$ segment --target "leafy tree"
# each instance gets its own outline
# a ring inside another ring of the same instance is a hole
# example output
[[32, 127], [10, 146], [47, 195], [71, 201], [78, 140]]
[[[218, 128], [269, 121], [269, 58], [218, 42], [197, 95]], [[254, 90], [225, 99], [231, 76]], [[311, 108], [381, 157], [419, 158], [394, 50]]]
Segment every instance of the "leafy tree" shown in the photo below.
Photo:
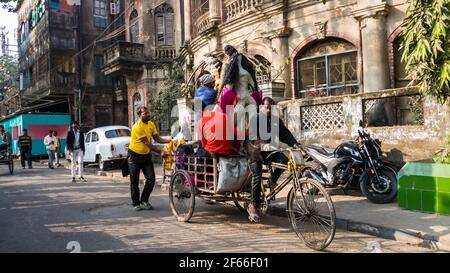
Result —
[[166, 74], [165, 79], [161, 85], [161, 89], [155, 99], [150, 99], [149, 104], [153, 110], [151, 111], [152, 117], [155, 121], [160, 121], [169, 114], [171, 113], [172, 109], [176, 104], [176, 99], [180, 96], [180, 92], [184, 79], [183, 72], [181, 66], [175, 63], [164, 66], [164, 70]]
[[19, 76], [18, 69], [18, 63], [16, 59], [10, 56], [8, 56], [2, 55], [4, 56], [0, 56], [0, 88], [2, 89], [6, 87], [10, 87], [16, 84], [17, 80]]
[[440, 102], [445, 102], [450, 93], [449, 89], [450, 79], [450, 0], [410, 0], [410, 5], [407, 11], [404, 25], [402, 46], [404, 50], [402, 60], [406, 65], [407, 76], [412, 79], [410, 85], [417, 85], [422, 93], [429, 94], [437, 97]]

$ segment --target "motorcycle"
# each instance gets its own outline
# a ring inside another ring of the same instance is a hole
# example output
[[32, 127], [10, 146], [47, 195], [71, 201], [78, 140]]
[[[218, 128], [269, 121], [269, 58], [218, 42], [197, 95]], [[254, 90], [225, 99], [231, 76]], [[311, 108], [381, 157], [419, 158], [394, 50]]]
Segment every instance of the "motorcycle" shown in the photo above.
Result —
[[368, 198], [371, 202], [380, 204], [393, 202], [396, 197], [397, 191], [397, 183], [396, 172], [392, 164], [382, 158], [381, 141], [373, 138], [363, 129], [358, 131], [358, 137], [356, 141], [350, 141], [340, 144], [335, 150], [316, 144], [311, 145], [304, 148], [309, 157], [308, 164], [310, 167], [305, 169], [304, 175], [320, 182], [326, 187], [341, 187], [344, 191], [348, 188], [360, 188], [362, 194]]

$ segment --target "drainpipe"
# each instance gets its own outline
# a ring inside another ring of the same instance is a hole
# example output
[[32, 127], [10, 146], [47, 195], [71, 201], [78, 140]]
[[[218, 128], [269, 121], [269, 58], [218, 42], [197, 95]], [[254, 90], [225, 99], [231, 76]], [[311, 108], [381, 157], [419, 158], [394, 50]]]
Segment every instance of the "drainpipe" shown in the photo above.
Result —
[[[77, 49], [78, 56], [77, 57], [78, 66], [77, 81], [77, 89], [75, 92], [75, 100], [79, 99], [78, 100], [78, 108], [77, 106], [78, 116], [76, 112], [75, 114], [75, 118], [79, 122], [81, 127], [81, 104], [82, 74], [82, 53], [80, 53], [81, 49], [82, 49], [81, 36], [81, 32], [82, 10], [82, 1], [80, 1], [79, 5], [76, 5], [77, 25], [76, 29]], [[78, 95], [78, 98], [76, 98], [76, 95]]]
[[358, 60], [358, 64], [360, 83], [360, 92], [363, 93], [364, 93], [364, 85], [363, 66], [363, 49], [362, 34], [362, 30], [365, 26], [365, 23], [364, 25], [360, 22], [365, 19], [360, 19], [362, 20], [358, 20], [359, 30], [359, 45], [358, 54], [359, 52]]

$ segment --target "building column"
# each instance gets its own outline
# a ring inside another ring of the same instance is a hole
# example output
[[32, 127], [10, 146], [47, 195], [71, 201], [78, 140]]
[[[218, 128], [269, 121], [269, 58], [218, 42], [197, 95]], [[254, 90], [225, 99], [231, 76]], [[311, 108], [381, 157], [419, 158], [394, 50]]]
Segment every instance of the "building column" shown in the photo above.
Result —
[[386, 27], [386, 17], [388, 13], [388, 7], [385, 3], [381, 5], [368, 7], [362, 10], [355, 12], [356, 17], [360, 23], [362, 44], [363, 72], [363, 84], [364, 92], [376, 91], [390, 88], [389, 66]]
[[289, 43], [288, 38], [292, 32], [292, 28], [284, 27], [277, 31], [277, 35], [271, 37], [272, 47], [273, 51], [272, 56], [272, 64], [273, 71], [271, 71], [272, 93], [272, 97], [279, 99], [277, 100], [287, 99], [292, 97], [291, 76], [291, 68], [288, 62], [289, 58]]
[[221, 0], [209, 0], [209, 18], [211, 23], [216, 24], [221, 21]]
[[191, 11], [190, 0], [184, 0], [184, 24], [185, 42], [192, 40], [191, 39]]

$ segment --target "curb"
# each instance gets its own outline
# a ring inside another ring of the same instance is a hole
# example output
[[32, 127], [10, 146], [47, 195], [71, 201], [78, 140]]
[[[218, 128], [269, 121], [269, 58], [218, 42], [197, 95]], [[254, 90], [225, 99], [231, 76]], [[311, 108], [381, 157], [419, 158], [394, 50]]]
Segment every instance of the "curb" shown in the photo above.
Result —
[[[356, 232], [386, 239], [402, 242], [410, 245], [422, 247], [429, 249], [443, 251], [450, 251], [450, 244], [448, 243], [440, 242], [431, 236], [427, 235], [417, 234], [411, 232], [393, 228], [350, 220], [341, 218], [336, 218], [336, 227], [339, 229], [352, 232]], [[273, 206], [269, 208], [268, 213], [276, 216], [287, 217], [286, 209], [279, 206]]]

